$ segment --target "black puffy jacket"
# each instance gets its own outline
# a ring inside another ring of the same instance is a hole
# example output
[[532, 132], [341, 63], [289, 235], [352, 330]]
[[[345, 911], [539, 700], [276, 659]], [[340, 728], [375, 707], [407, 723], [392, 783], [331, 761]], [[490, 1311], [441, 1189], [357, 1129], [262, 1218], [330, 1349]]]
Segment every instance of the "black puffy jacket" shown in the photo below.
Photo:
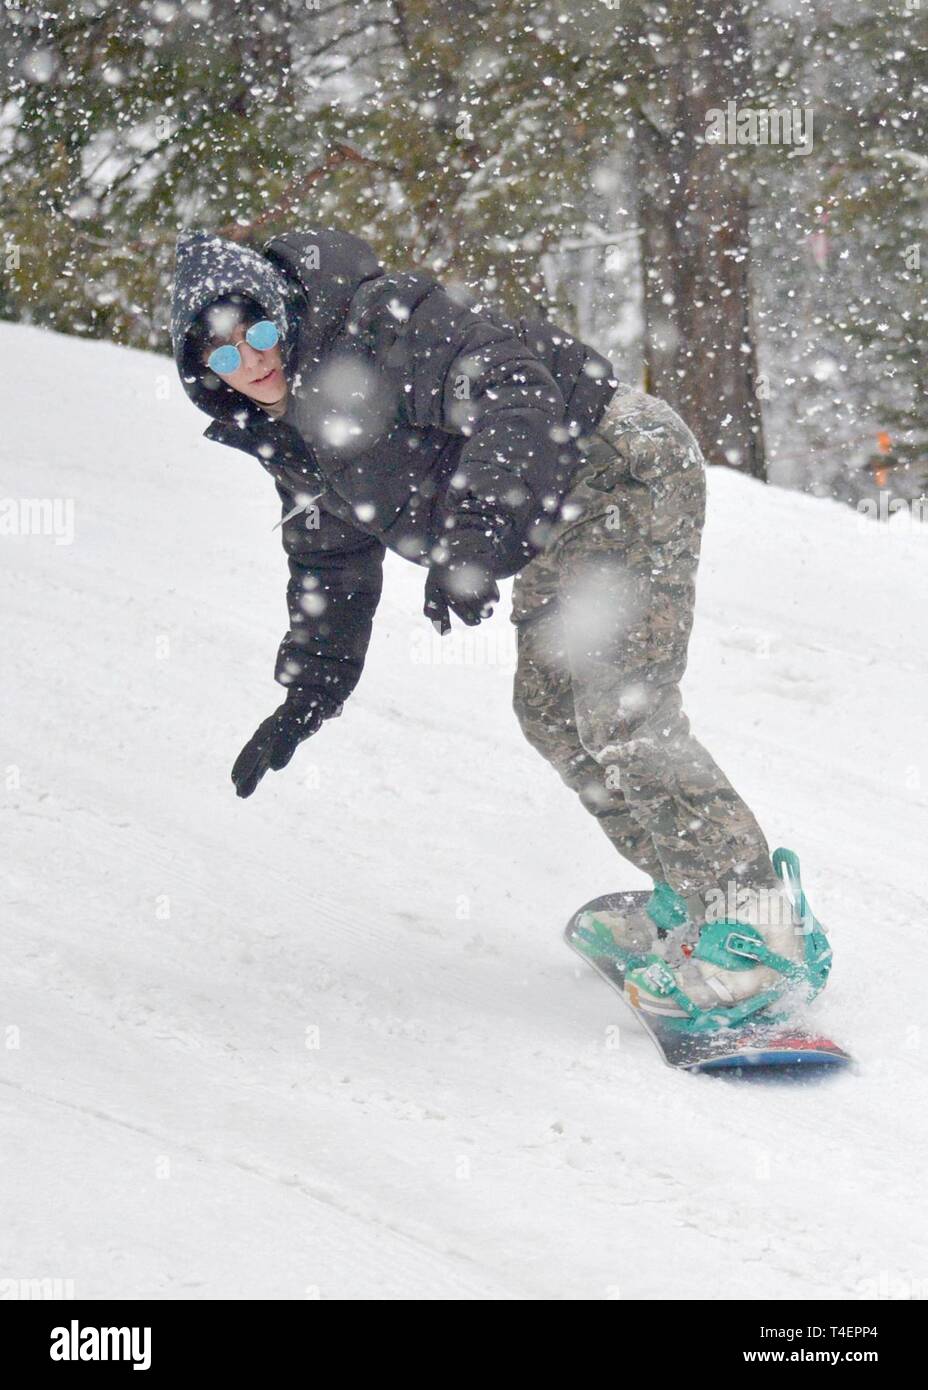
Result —
[[[202, 231], [178, 237], [172, 318], [175, 360], [188, 396], [213, 419], [205, 437], [254, 454], [275, 481], [283, 509], [283, 543], [288, 556], [290, 629], [281, 643], [275, 675], [279, 683], [322, 688], [341, 703], [359, 680], [382, 587], [384, 547], [425, 566], [441, 554], [441, 541], [466, 512], [483, 547], [480, 557], [499, 579], [515, 574], [542, 546], [581, 457], [584, 440], [596, 426], [617, 384], [608, 360], [546, 321], [521, 319], [511, 325], [490, 310], [469, 308], [427, 276], [413, 272], [385, 273], [369, 244], [353, 235], [329, 229], [306, 229], [269, 240], [259, 252]], [[279, 326], [290, 396], [285, 416], [278, 420], [191, 360], [186, 336], [198, 312], [216, 297], [234, 291], [249, 295]]]

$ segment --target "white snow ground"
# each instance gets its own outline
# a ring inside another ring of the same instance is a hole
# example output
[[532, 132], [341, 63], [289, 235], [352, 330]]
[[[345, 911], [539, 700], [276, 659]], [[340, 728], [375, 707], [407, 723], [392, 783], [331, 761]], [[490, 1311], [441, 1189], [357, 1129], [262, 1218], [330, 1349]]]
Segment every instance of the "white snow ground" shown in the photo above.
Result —
[[345, 712], [244, 803], [235, 798], [228, 771], [242, 743], [280, 698], [272, 663], [286, 621], [276, 493], [255, 461], [199, 438], [208, 421], [187, 402], [169, 359], [2, 324], [2, 497], [74, 499], [74, 543], [45, 535], [3, 536], [2, 909], [0, 1279], [70, 1278], [75, 1297], [406, 1299], [848, 1298], [928, 1295], [924, 1186], [925, 1088], [928, 530], [863, 528], [851, 511], [714, 471], [687, 700], [695, 728], [755, 807], [772, 840], [799, 851], [810, 901], [831, 932], [837, 963], [817, 1018], [859, 1056], [860, 1071], [802, 1084], [752, 1084], [669, 1072], [605, 985], [561, 944], [562, 925], [576, 905], [610, 888], [644, 885], [520, 734], [510, 709], [512, 632], [507, 613], [442, 649], [421, 614], [422, 572], [391, 557], [367, 670]]

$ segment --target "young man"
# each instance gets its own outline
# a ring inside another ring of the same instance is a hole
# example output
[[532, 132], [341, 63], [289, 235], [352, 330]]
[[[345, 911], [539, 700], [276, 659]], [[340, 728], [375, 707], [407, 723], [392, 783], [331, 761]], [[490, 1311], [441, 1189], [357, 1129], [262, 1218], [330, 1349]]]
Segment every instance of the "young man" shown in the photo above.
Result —
[[[172, 328], [176, 362], [189, 398], [212, 418], [205, 437], [252, 453], [274, 479], [283, 509], [283, 543], [288, 557], [290, 629], [280, 645], [275, 676], [288, 695], [242, 750], [231, 772], [239, 796], [250, 796], [267, 770], [284, 768], [300, 742], [337, 714], [359, 680], [381, 589], [385, 547], [426, 568], [424, 613], [445, 633], [452, 613], [471, 626], [491, 614], [500, 578], [514, 576], [512, 617], [519, 640], [513, 705], [524, 734], [580, 797], [621, 855], [655, 879], [656, 890], [648, 909], [611, 919], [616, 954], [638, 978], [644, 1006], [693, 1014], [761, 1005], [771, 992], [814, 975], [808, 931], [798, 927], [754, 816], [690, 730], [681, 701], [705, 502], [704, 464], [693, 434], [666, 404], [616, 380], [608, 360], [548, 322], [522, 319], [510, 325], [488, 308], [471, 309], [421, 273], [386, 273], [369, 245], [344, 231], [306, 229], [273, 239], [258, 252], [201, 231], [178, 238]], [[731, 929], [738, 924], [754, 927], [750, 950]]]

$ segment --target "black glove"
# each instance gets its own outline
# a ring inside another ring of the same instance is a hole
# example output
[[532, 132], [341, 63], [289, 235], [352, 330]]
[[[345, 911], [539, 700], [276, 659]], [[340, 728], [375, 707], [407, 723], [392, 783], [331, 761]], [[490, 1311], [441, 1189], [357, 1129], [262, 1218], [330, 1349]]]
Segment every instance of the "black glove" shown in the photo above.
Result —
[[445, 563], [431, 565], [426, 582], [424, 612], [442, 636], [451, 630], [449, 609], [468, 626], [474, 626], [492, 613], [494, 604], [499, 601], [500, 595], [493, 571], [493, 552], [481, 524], [468, 524], [462, 519], [446, 541], [449, 557]]
[[263, 721], [236, 759], [231, 774], [238, 796], [244, 798], [251, 795], [268, 769], [280, 770], [286, 766], [299, 744], [318, 730], [325, 719], [341, 714], [342, 707], [322, 692], [309, 689], [291, 688], [284, 703], [270, 716]]
[[[439, 567], [432, 566], [426, 579], [424, 613], [442, 636], [451, 630], [449, 609], [468, 626], [474, 626], [493, 613], [493, 605], [501, 599], [498, 587], [491, 575], [484, 581], [473, 582], [469, 580], [470, 565], [467, 572], [449, 570], [449, 566]], [[457, 585], [463, 592], [448, 592], [449, 585]], [[465, 576], [468, 580], [465, 586]]]

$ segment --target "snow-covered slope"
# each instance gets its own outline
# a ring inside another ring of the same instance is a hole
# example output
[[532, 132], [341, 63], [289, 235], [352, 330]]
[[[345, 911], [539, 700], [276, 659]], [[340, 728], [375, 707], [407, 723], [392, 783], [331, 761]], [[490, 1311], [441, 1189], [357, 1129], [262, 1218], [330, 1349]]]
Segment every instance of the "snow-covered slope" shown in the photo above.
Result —
[[860, 1057], [861, 1071], [792, 1086], [671, 1074], [607, 988], [561, 944], [561, 927], [576, 905], [615, 886], [645, 886], [522, 737], [510, 709], [513, 648], [507, 607], [476, 632], [438, 643], [421, 614], [422, 572], [391, 557], [367, 670], [345, 712], [243, 803], [228, 774], [240, 746], [281, 698], [271, 670], [286, 620], [276, 493], [256, 462], [200, 438], [206, 420], [186, 401], [169, 359], [2, 324], [3, 499], [74, 499], [73, 544], [45, 535], [3, 536], [2, 907], [0, 1277], [73, 1279], [75, 1296], [404, 1298], [864, 1297], [911, 1291], [924, 1279], [925, 1034], [928, 802], [928, 532], [866, 528], [843, 508], [713, 472], [697, 628], [685, 690], [694, 727], [756, 809], [772, 841], [798, 850], [812, 904], [831, 931], [837, 962], [818, 1018]]

